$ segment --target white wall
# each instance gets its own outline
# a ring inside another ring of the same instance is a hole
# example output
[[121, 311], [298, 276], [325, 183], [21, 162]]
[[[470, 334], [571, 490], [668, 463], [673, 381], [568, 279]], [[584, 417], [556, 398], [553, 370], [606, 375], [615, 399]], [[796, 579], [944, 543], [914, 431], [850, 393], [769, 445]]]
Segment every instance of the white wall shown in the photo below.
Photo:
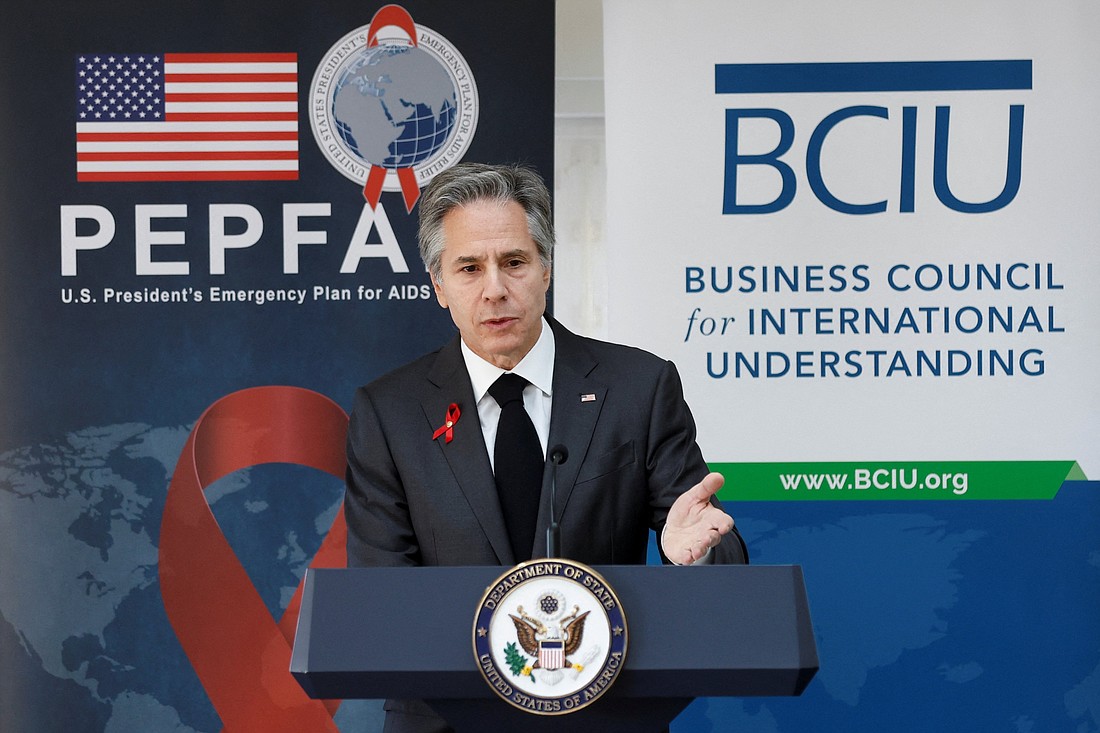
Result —
[[603, 43], [602, 3], [598, 0], [556, 0], [555, 184], [555, 220], [558, 240], [555, 257], [555, 314], [563, 323], [576, 332], [600, 338], [606, 337], [607, 288], [606, 263], [605, 129], [603, 95]]

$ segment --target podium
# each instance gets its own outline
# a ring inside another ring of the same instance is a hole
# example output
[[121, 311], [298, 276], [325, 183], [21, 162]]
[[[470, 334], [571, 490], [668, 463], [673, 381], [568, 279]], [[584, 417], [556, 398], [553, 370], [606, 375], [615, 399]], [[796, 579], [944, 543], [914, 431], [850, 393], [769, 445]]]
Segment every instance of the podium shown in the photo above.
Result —
[[789, 696], [801, 694], [819, 667], [801, 568], [797, 566], [749, 566], [717, 565], [696, 567], [600, 566], [593, 568], [614, 588], [625, 612], [630, 635], [625, 665], [613, 687], [592, 705], [567, 715], [543, 716], [519, 710], [498, 697], [481, 676], [473, 652], [473, 616], [486, 590], [505, 570], [497, 566], [464, 567], [310, 569], [307, 574], [290, 670], [310, 697], [325, 699], [374, 698], [417, 698], [425, 700], [458, 731], [549, 731], [554, 730], [661, 731], [696, 697], [735, 696]]

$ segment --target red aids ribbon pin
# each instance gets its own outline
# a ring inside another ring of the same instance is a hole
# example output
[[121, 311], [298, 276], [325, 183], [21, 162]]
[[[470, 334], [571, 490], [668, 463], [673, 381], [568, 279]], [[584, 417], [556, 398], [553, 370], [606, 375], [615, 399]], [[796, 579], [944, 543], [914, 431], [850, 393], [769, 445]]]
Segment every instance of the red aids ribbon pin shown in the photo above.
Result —
[[[347, 416], [337, 404], [317, 392], [293, 387], [273, 386], [248, 389], [230, 394], [211, 405], [195, 423], [179, 459], [167, 495], [160, 532], [159, 577], [165, 609], [180, 642], [227, 731], [262, 731], [266, 733], [340, 733], [332, 717], [340, 702], [310, 699], [289, 672], [292, 644], [301, 602], [301, 583], [278, 623], [274, 620], [219, 527], [203, 492], [207, 485], [241, 468], [268, 463], [289, 463], [311, 467], [344, 478]], [[312, 562], [311, 567], [346, 567], [346, 524], [341, 508]]]
[[444, 424], [434, 431], [432, 439], [437, 440], [441, 435], [445, 436], [445, 443], [450, 443], [453, 439], [453, 427], [458, 420], [461, 414], [459, 407], [456, 403], [451, 403], [446, 411]]
[[[399, 28], [408, 36], [410, 44], [414, 47], [418, 45], [416, 25], [408, 11], [399, 5], [391, 4], [379, 9], [372, 18], [368, 31], [367, 46], [372, 47], [379, 45], [378, 34], [384, 28], [391, 26]], [[362, 193], [372, 209], [377, 209], [387, 172], [385, 167], [372, 164]], [[395, 167], [407, 210], [410, 214], [420, 195], [420, 191], [414, 170], [410, 167]]]

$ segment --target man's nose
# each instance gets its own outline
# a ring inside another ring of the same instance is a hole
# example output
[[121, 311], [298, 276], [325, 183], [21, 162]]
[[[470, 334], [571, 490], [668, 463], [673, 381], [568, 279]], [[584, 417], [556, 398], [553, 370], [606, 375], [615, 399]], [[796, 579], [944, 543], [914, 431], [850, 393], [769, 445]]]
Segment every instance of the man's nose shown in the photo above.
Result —
[[484, 293], [485, 298], [491, 300], [496, 300], [503, 299], [508, 294], [503, 272], [499, 268], [491, 267], [486, 270]]

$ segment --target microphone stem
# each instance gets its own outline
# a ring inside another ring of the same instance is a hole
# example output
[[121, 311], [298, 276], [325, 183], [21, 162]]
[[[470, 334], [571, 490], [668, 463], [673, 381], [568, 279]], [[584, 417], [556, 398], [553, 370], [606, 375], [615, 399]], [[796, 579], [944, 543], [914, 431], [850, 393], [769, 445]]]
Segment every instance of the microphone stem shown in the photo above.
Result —
[[547, 558], [559, 557], [560, 539], [560, 528], [557, 521], [555, 504], [556, 492], [556, 482], [558, 467], [565, 459], [560, 450], [556, 449], [551, 452], [550, 459], [552, 468], [549, 504], [550, 514], [550, 521], [546, 534]]

